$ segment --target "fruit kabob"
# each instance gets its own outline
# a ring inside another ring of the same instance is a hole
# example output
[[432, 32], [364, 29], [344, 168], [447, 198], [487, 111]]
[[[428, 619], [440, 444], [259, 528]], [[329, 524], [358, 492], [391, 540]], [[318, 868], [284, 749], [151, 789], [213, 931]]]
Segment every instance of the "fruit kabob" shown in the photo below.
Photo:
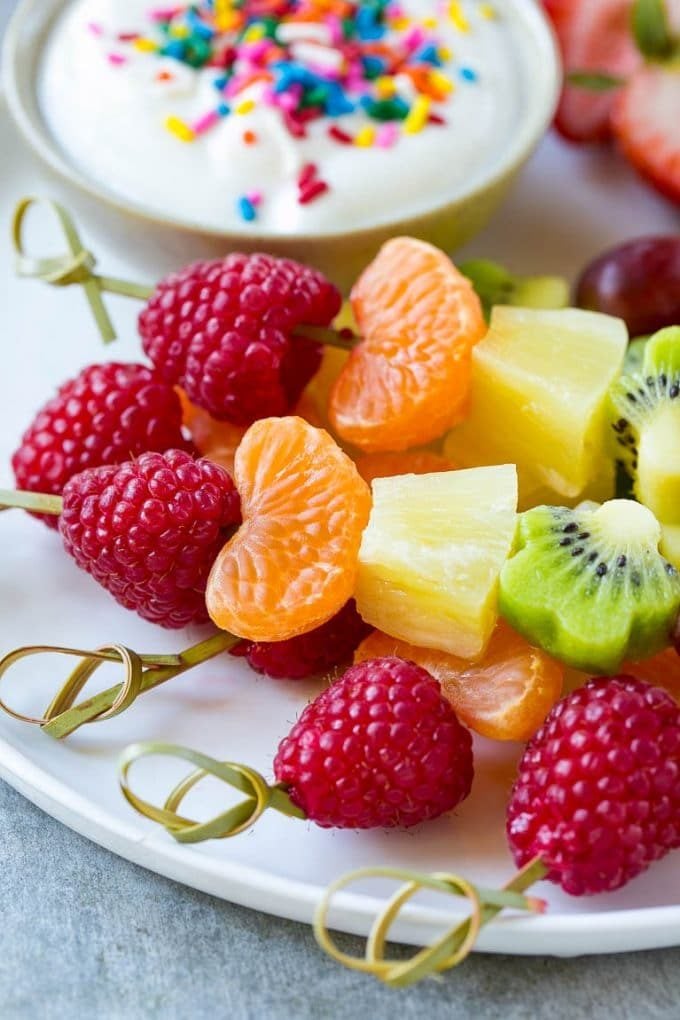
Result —
[[[360, 538], [368, 516], [371, 493], [352, 463], [327, 434], [296, 417], [262, 420], [251, 427], [238, 449], [233, 480], [222, 467], [179, 450], [147, 453], [122, 464], [87, 469], [69, 478], [60, 497], [11, 492], [0, 493], [1, 504], [59, 516], [59, 528], [67, 553], [122, 604], [147, 619], [173, 629], [212, 618], [220, 630], [180, 656], [137, 656], [117, 647], [104, 653], [81, 653], [84, 662], [53, 705], [44, 729], [53, 736], [63, 737], [83, 723], [129, 706], [130, 698], [228, 649], [244, 654], [255, 667], [272, 675], [306, 676], [326, 671], [347, 658], [367, 631], [351, 600]], [[73, 700], [98, 664], [114, 656], [122, 659], [126, 667], [126, 682], [73, 709]], [[24, 655], [47, 650], [39, 647], [13, 651], [0, 664], [2, 673]]]
[[[63, 496], [4, 496], [34, 511], [61, 512], [60, 531], [77, 559], [120, 600], [136, 591], [134, 607], [149, 615], [164, 596], [169, 622], [188, 577], [192, 612], [209, 613], [221, 632], [177, 657], [140, 657], [119, 646], [86, 656], [52, 706], [60, 711], [44, 727], [56, 737], [127, 707], [136, 694], [244, 638], [278, 661], [301, 639], [315, 652], [345, 612], [358, 624], [344, 655], [360, 640], [365, 622], [379, 628], [355, 650], [356, 665], [312, 701], [278, 749], [273, 788], [248, 765], [218, 762], [194, 751], [156, 744], [132, 747], [126, 754], [123, 788], [131, 803], [184, 841], [228, 836], [248, 826], [267, 806], [330, 827], [410, 826], [452, 809], [468, 795], [473, 769], [469, 726], [498, 739], [529, 739], [550, 712], [525, 754], [509, 812], [510, 845], [523, 870], [504, 893], [478, 889], [454, 877], [413, 876], [383, 917], [362, 967], [393, 983], [407, 983], [460, 959], [483, 921], [505, 906], [534, 910], [541, 905], [522, 891], [546, 874], [574, 894], [615, 889], [678, 844], [677, 807], [669, 777], [678, 764], [677, 707], [669, 696], [637, 675], [663, 673], [680, 604], [678, 572], [658, 552], [661, 529], [650, 509], [629, 500], [536, 507], [518, 517], [517, 472], [510, 463], [449, 470], [451, 461], [430, 450], [416, 454], [426, 473], [375, 479], [372, 500], [354, 465], [327, 434], [298, 417], [260, 419], [246, 432], [235, 453], [234, 482], [226, 472], [181, 450], [150, 451], [130, 462], [86, 468], [63, 482]], [[598, 456], [605, 457], [606, 398], [620, 371], [628, 335], [607, 316], [505, 309], [492, 312], [490, 332], [469, 347], [470, 292], [431, 247], [402, 238], [386, 246], [353, 291], [363, 334], [375, 340], [366, 378], [408, 380], [414, 364], [425, 363], [421, 391], [427, 393], [446, 338], [462, 373], [447, 385], [458, 415], [471, 376], [474, 415], [484, 367], [494, 379], [493, 350], [513, 379], [512, 358], [519, 359], [526, 373], [519, 386], [543, 384], [547, 370], [537, 334], [551, 326], [567, 364], [590, 351], [593, 380], [573, 378], [569, 398], [577, 409], [568, 457], [560, 459], [550, 394], [535, 428], [531, 469], [576, 499]], [[422, 884], [470, 895], [475, 910], [466, 926], [401, 970], [381, 959], [386, 929], [403, 902]], [[177, 754], [199, 766], [158, 809], [133, 793], [126, 776], [135, 758], [157, 752]], [[370, 456], [394, 454], [393, 420], [415, 421], [408, 387], [398, 382], [373, 417], [360, 406], [353, 421]], [[191, 822], [176, 813], [183, 797], [209, 771], [246, 793], [246, 802], [208, 822]], [[72, 703], [100, 660], [116, 655], [127, 665], [128, 682], [77, 707]], [[643, 359], [657, 359], [654, 392], [672, 401], [673, 377], [660, 367], [676, 336], [666, 331], [648, 342]], [[583, 673], [626, 673], [590, 683], [554, 706], [561, 691], [565, 664]], [[168, 559], [188, 542], [191, 537], [186, 576]], [[371, 345], [364, 340], [347, 362], [364, 358]], [[339, 407], [351, 372], [337, 379]], [[316, 928], [329, 949], [323, 912]], [[453, 430], [444, 452], [459, 453]], [[623, 662], [644, 659], [641, 669]], [[362, 467], [376, 475], [374, 460]]]
[[[449, 260], [430, 256], [434, 249], [417, 242], [409, 242], [409, 239], [402, 239], [385, 247], [362, 277], [355, 289], [357, 300], [357, 308], [361, 311], [362, 303], [372, 310], [371, 314], [379, 317], [382, 306], [383, 318], [380, 329], [388, 328], [395, 316], [395, 312], [387, 285], [396, 287], [401, 294], [408, 293], [408, 289], [404, 285], [412, 279], [414, 266], [424, 261], [424, 266], [418, 277], [418, 286], [422, 292], [415, 295], [410, 294], [409, 299], [416, 302], [421, 312], [425, 303], [432, 310], [430, 314], [435, 315], [438, 297], [437, 285], [441, 283], [440, 278], [443, 264]], [[406, 470], [430, 471], [434, 469], [446, 469], [452, 466], [451, 459], [443, 458], [428, 451], [420, 453], [393, 454], [389, 455], [369, 454], [360, 459], [359, 467], [371, 477], [375, 472], [377, 459], [380, 464], [380, 457], [387, 458], [387, 465], [377, 469], [385, 473]], [[623, 340], [618, 334], [615, 345], [612, 343], [607, 330], [611, 332], [615, 325], [615, 320], [606, 320], [606, 316], [600, 316], [596, 323], [599, 333], [593, 328], [584, 336], [585, 343], [594, 348], [593, 339], [598, 341], [604, 352], [603, 356], [609, 358], [612, 364], [611, 371], [614, 375], [614, 368]], [[60, 405], [57, 399], [56, 414], [52, 414], [53, 420], [47, 423], [48, 433], [51, 425], [53, 434], [68, 432], [68, 422], [63, 426], [63, 407], [71, 407], [75, 402], [76, 414], [80, 412], [80, 404], [70, 399], [77, 391], [67, 386]], [[27, 449], [46, 447], [43, 434], [45, 430], [45, 416], [43, 412], [36, 420], [44, 427], [32, 426], [23, 445]], [[97, 394], [102, 403], [120, 406], [120, 395], [113, 394], [100, 382]], [[160, 384], [156, 380], [156, 390], [166, 388], [162, 398], [167, 401], [174, 401], [175, 421], [174, 427], [176, 431], [176, 409], [177, 397], [167, 384]], [[80, 453], [83, 462], [87, 463], [91, 460], [93, 443], [89, 443], [79, 451], [75, 443], [76, 453]], [[411, 256], [400, 265], [394, 265], [398, 247], [403, 253], [405, 249]], [[88, 423], [92, 426], [106, 420], [106, 414], [93, 413]], [[346, 617], [354, 622], [357, 634], [360, 627], [359, 619], [356, 615], [352, 616], [354, 611], [351, 607], [346, 610]], [[129, 432], [135, 430], [129, 428], [122, 442], [118, 439], [118, 448], [128, 441], [131, 447], [136, 437]], [[531, 323], [526, 321], [526, 313], [519, 309], [517, 313], [524, 318], [523, 325], [524, 336], [531, 333]], [[479, 650], [488, 639], [489, 634], [488, 630], [477, 637], [475, 649]], [[72, 455], [67, 467], [72, 470], [77, 462], [77, 456], [73, 456], [73, 445], [71, 442], [68, 453]], [[259, 650], [270, 662], [277, 653], [275, 651]], [[89, 400], [85, 400], [81, 403], [91, 411], [93, 402], [93, 394], [89, 393]], [[459, 661], [459, 666], [452, 666], [453, 673], [459, 675], [466, 671]], [[87, 429], [81, 420], [75, 423], [80, 426], [80, 436], [86, 435]], [[526, 293], [526, 287], [518, 283], [515, 287], [518, 294]], [[488, 293], [488, 266], [486, 266], [486, 284], [478, 285], [481, 291], [485, 285]], [[206, 573], [212, 561], [214, 550], [206, 559], [207, 564]], [[463, 656], [470, 655], [470, 648], [458, 649]], [[119, 589], [124, 588], [126, 582], [124, 578], [117, 581]], [[292, 668], [291, 657], [284, 658], [288, 669]], [[125, 419], [128, 425], [132, 424], [134, 417], [129, 414]], [[370, 605], [361, 610], [370, 618]], [[198, 597], [199, 612], [206, 614]], [[499, 276], [497, 271], [494, 278], [494, 286], [498, 284]], [[489, 343], [487, 338], [478, 348], [482, 349]], [[303, 667], [298, 663], [295, 671], [298, 675]], [[449, 297], [455, 296], [459, 292], [454, 287]], [[590, 428], [590, 419], [584, 418], [586, 428]], [[42, 462], [47, 464], [55, 459], [46, 457]], [[403, 334], [408, 335], [410, 330], [403, 325]], [[508, 294], [507, 277], [503, 285], [507, 290], [503, 293]], [[137, 366], [140, 372], [149, 372], [150, 370]], [[198, 583], [198, 590], [202, 592], [204, 584]], [[562, 327], [569, 333], [569, 322]], [[406, 306], [401, 309], [407, 317], [408, 310]], [[542, 325], [545, 321], [540, 318], [536, 325]], [[492, 318], [490, 334], [492, 335], [494, 322]], [[407, 501], [411, 498], [407, 492], [404, 496]], [[396, 499], [401, 500], [403, 495], [398, 493]], [[554, 325], [558, 320], [553, 312]], [[590, 436], [589, 448], [594, 445]], [[495, 480], [492, 480], [491, 488], [495, 487]], [[552, 475], [557, 474], [552, 466]], [[600, 336], [604, 338], [604, 343], [600, 341]], [[309, 640], [314, 643], [313, 635]], [[429, 635], [424, 642], [430, 641]], [[109, 445], [115, 448], [115, 442]], [[486, 499], [482, 492], [481, 499]], [[603, 385], [599, 382], [600, 391]], [[106, 422], [103, 429], [106, 433]], [[521, 733], [522, 737], [529, 734]], [[441, 561], [446, 563], [446, 557]], [[489, 480], [494, 477], [491, 473]], [[159, 618], [158, 611], [155, 618]], [[278, 670], [284, 667], [279, 665]], [[490, 489], [488, 495], [492, 495]], [[510, 526], [514, 526], [511, 520]], [[380, 303], [381, 294], [382, 305]]]
[[[59, 285], [82, 283], [105, 341], [116, 336], [101, 297], [106, 291], [146, 301], [137, 321], [143, 349], [161, 380], [182, 389], [188, 422], [200, 431], [212, 422], [211, 445], [236, 445], [243, 429], [258, 418], [291, 413], [310, 380], [319, 372], [323, 345], [339, 349], [328, 407], [324, 396], [318, 424], [330, 423], [339, 438], [365, 451], [394, 452], [436, 440], [463, 415], [468, 394], [470, 351], [486, 330], [481, 305], [471, 283], [440, 250], [411, 238], [397, 238], [387, 244], [359, 280], [352, 294], [352, 326], [332, 327], [342, 305], [338, 290], [317, 271], [288, 259], [259, 254], [236, 254], [187, 266], [150, 288], [94, 274], [94, 258], [83, 246], [68, 212], [49, 201], [65, 232], [70, 252], [64, 256], [36, 260], [25, 255], [23, 240], [25, 217], [35, 199], [24, 199], [16, 208], [13, 229], [19, 273]], [[531, 297], [539, 304], [565, 301], [565, 284], [553, 278], [519, 280], [489, 262], [470, 265], [471, 281], [484, 280], [483, 300], [494, 294], [513, 304]], [[407, 284], [404, 294], [394, 286], [395, 279]], [[424, 306], [420, 302], [420, 286], [426, 286]], [[225, 422], [223, 443], [217, 422]]]
[[[618, 890], [680, 845], [680, 706], [664, 691], [629, 675], [594, 679], [558, 702], [524, 751], [508, 803], [506, 819], [507, 842], [519, 871], [502, 890], [484, 890], [451, 873], [424, 874], [392, 868], [364, 868], [350, 873], [333, 883], [317, 908], [313, 927], [320, 946], [342, 964], [370, 974], [397, 988], [459, 964], [472, 949], [481, 928], [506, 907], [540, 913], [546, 904], [524, 894], [535, 882], [547, 879], [574, 897]], [[123, 756], [120, 778], [122, 792], [135, 810], [163, 826], [180, 843], [236, 835], [252, 825], [267, 808], [333, 828], [412, 826], [451, 809], [467, 796], [472, 779], [472, 756], [469, 736], [427, 672], [397, 657], [367, 660], [355, 666], [308, 705], [287, 737], [281, 741], [274, 762], [275, 785], [270, 787], [256, 771], [173, 745], [154, 743], [132, 745]], [[469, 898], [473, 913], [410, 959], [385, 959], [385, 944], [390, 929], [403, 906], [422, 888]], [[378, 915], [362, 958], [341, 952], [328, 933], [328, 911], [333, 896], [352, 881], [380, 878], [405, 882]], [[172, 790], [161, 808], [135, 794], [130, 785], [130, 768], [139, 758], [171, 754], [197, 767]], [[202, 823], [178, 814], [185, 795], [206, 776], [217, 777], [247, 794], [244, 802]]]
[[[144, 617], [170, 627], [206, 619], [202, 593], [218, 547], [238, 521], [237, 500], [223, 496], [223, 513], [216, 510], [215, 486], [229, 490], [229, 483], [212, 469], [189, 463], [190, 446], [181, 427], [180, 415], [188, 410], [196, 431], [218, 432], [218, 454], [224, 451], [224, 429], [230, 429], [229, 467], [233, 459], [233, 447], [246, 431], [233, 422], [220, 423], [165, 381], [159, 367], [113, 364], [87, 367], [39, 412], [12, 459], [18, 484], [30, 494], [4, 494], [5, 503], [41, 511], [46, 523], [65, 505], [60, 526], [67, 548], [82, 565], [123, 603]], [[179, 282], [174, 278], [162, 282], [140, 318], [156, 322], [158, 330], [177, 327], [186, 339], [188, 331], [197, 330], [206, 314], [190, 300], [201, 278], [200, 299], [212, 299], [212, 313], [223, 312], [220, 329], [237, 313], [238, 329], [245, 329], [242, 302], [250, 302], [251, 322], [267, 331], [286, 304], [289, 330], [294, 319], [318, 319], [337, 309], [336, 291], [317, 274], [287, 260], [238, 258], [219, 261], [220, 273], [211, 270], [209, 285], [196, 267], [190, 267]], [[246, 654], [250, 662], [270, 673], [302, 675], [327, 670], [348, 653], [366, 630], [351, 602], [319, 635], [297, 636], [295, 648], [286, 651], [268, 629], [266, 639], [237, 644], [232, 652]], [[141, 289], [91, 274], [92, 259], [83, 250], [73, 224], [63, 209], [54, 205], [72, 250], [66, 260], [48, 259], [50, 282], [83, 282], [102, 320], [101, 289], [141, 296]], [[476, 331], [478, 299], [446, 258], [428, 246], [406, 241], [412, 248], [411, 261], [426, 260], [435, 284], [442, 275], [451, 289], [450, 302], [460, 300]], [[87, 495], [73, 484], [66, 489], [66, 505], [57, 499], [73, 475], [100, 465], [111, 468], [125, 457], [155, 450], [162, 456], [81, 478]], [[206, 641], [175, 665], [184, 669], [223, 648], [233, 639], [228, 635]], [[408, 467], [419, 471], [451, 468], [449, 460], [427, 451], [413, 455]], [[29, 200], [19, 204], [14, 226], [21, 271], [33, 271], [21, 249], [22, 227]], [[390, 464], [369, 455], [359, 467], [370, 477], [382, 471], [403, 470], [403, 462]], [[137, 685], [145, 689], [169, 676], [170, 665], [157, 665], [147, 656], [151, 668]], [[208, 505], [177, 515], [177, 503], [191, 499], [199, 483]], [[191, 563], [185, 552], [180, 563], [178, 552], [200, 527], [204, 529]], [[361, 291], [377, 313], [381, 301], [370, 294], [379, 285], [368, 278]], [[136, 500], [124, 505], [119, 495], [136, 485]], [[92, 536], [93, 521], [103, 513], [108, 526]], [[234, 392], [244, 390], [246, 375], [232, 378]], [[379, 266], [379, 278], [394, 256], [389, 250]], [[49, 720], [47, 731], [62, 734], [61, 723]], [[463, 391], [466, 366], [464, 357], [458, 365]], [[461, 328], [455, 323], [446, 327], [452, 340]], [[179, 326], [173, 317], [179, 301], [183, 317]], [[100, 698], [89, 708], [89, 718], [101, 704]], [[170, 339], [162, 349], [178, 352]], [[181, 446], [188, 451], [183, 461], [176, 449]], [[168, 312], [159, 326], [160, 307]], [[225, 397], [224, 408], [235, 407]], [[57, 699], [62, 710], [68, 702]], [[213, 526], [207, 535], [208, 516]]]

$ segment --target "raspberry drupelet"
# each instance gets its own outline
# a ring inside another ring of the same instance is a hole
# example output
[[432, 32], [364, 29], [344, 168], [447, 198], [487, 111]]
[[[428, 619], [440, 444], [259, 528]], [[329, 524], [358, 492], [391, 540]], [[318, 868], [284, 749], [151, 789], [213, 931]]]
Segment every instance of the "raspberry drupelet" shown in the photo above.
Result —
[[144, 350], [166, 381], [183, 386], [190, 400], [209, 412], [213, 417], [245, 426], [260, 418], [287, 414], [320, 364], [321, 346], [312, 340], [293, 335], [297, 326], [328, 326], [340, 310], [341, 300], [338, 290], [318, 272], [294, 261], [262, 254], [231, 254], [222, 259], [195, 263], [161, 280], [138, 319]]
[[280, 743], [273, 767], [277, 781], [287, 784], [288, 796], [317, 826], [338, 828], [409, 827], [438, 816], [458, 805], [469, 794], [473, 776], [472, 740], [468, 731], [461, 725], [434, 677], [413, 663], [397, 658], [378, 658], [351, 667], [304, 709], [297, 723]]
[[[182, 432], [182, 410], [178, 394], [151, 369], [143, 365], [113, 362], [90, 365], [60, 387], [57, 393], [38, 413], [22, 437], [21, 443], [11, 459], [17, 486], [27, 491], [58, 495], [72, 476], [88, 468], [117, 464], [148, 451], [163, 452], [171, 448], [191, 449]], [[57, 528], [57, 519], [48, 515], [38, 515], [49, 526]]]
[[232, 479], [224, 469], [208, 461], [196, 460], [185, 451], [171, 450], [163, 454], [150, 452], [120, 466], [106, 466], [85, 471], [68, 480], [63, 491], [63, 506], [58, 525], [66, 548], [73, 558], [122, 604], [146, 619], [171, 629], [208, 621], [205, 603], [205, 584], [214, 560], [233, 527], [240, 522], [240, 501]]

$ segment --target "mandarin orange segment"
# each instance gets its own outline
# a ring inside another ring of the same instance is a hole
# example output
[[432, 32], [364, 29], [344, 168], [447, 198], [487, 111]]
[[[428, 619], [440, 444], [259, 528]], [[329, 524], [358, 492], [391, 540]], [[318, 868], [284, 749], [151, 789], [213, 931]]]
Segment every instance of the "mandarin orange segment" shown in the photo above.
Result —
[[639, 662], [626, 662], [620, 672], [624, 674], [629, 674], [667, 691], [676, 701], [680, 702], [680, 658], [673, 647], [669, 647], [649, 659]]
[[232, 473], [235, 452], [247, 430], [247, 426], [241, 426], [215, 419], [205, 410], [192, 403], [180, 387], [176, 387], [182, 407], [183, 423], [190, 433], [192, 440], [199, 452], [209, 459], [219, 463]]
[[499, 621], [483, 656], [475, 663], [444, 652], [414, 646], [377, 631], [367, 637], [355, 652], [355, 662], [375, 657], [394, 656], [414, 661], [439, 680], [443, 692], [454, 708], [461, 721], [481, 735], [495, 740], [525, 741], [535, 733], [561, 695], [563, 680], [563, 667], [539, 649], [532, 647], [503, 621]]
[[357, 470], [369, 485], [375, 478], [390, 477], [405, 474], [427, 474], [455, 470], [456, 466], [452, 461], [440, 455], [428, 450], [413, 450], [397, 453], [377, 453], [365, 454], [357, 458], [356, 462]]
[[363, 340], [353, 351], [330, 392], [329, 421], [341, 438], [367, 452], [401, 451], [432, 441], [461, 419], [467, 402], [471, 373], [470, 352], [486, 331], [481, 305], [471, 285], [441, 250], [413, 238], [403, 237], [388, 241], [355, 284], [350, 298]]
[[[232, 475], [234, 471], [234, 462], [236, 450], [249, 426], [241, 426], [215, 419], [205, 410], [192, 403], [180, 387], [176, 387], [182, 407], [183, 423], [190, 433], [195, 446], [204, 457], [223, 466]], [[294, 412], [314, 426], [323, 427], [324, 423], [316, 402], [305, 390], [300, 398]]]
[[241, 499], [243, 524], [217, 556], [208, 581], [206, 599], [209, 614], [218, 627], [255, 641], [281, 641], [313, 629], [331, 618], [353, 594], [362, 532], [367, 523], [371, 504], [370, 491], [351, 461], [325, 431], [312, 426], [298, 416], [257, 420], [248, 430], [236, 452], [234, 477]]

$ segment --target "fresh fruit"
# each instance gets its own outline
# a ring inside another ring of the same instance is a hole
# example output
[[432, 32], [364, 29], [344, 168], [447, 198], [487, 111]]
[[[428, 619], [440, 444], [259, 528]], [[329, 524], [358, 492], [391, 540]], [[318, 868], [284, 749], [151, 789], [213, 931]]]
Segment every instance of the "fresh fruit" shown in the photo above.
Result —
[[245, 255], [236, 253], [217, 260], [196, 263], [160, 281], [139, 318], [139, 328], [145, 352], [166, 381], [183, 387], [189, 399], [218, 419], [246, 426], [258, 418], [287, 413], [296, 403], [305, 386], [320, 364], [321, 348], [315, 341], [294, 335], [297, 326], [327, 326], [338, 312], [341, 302], [337, 289], [315, 270], [292, 261], [261, 254]]
[[345, 301], [333, 322], [333, 327], [341, 337], [347, 336], [347, 351], [337, 346], [329, 345], [323, 347], [320, 367], [306, 387], [304, 395], [309, 398], [324, 427], [330, 431], [331, 427], [328, 418], [328, 413], [330, 394], [336, 380], [347, 361], [351, 349], [350, 338], [358, 334], [358, 327], [349, 301]]
[[424, 669], [395, 657], [371, 660], [352, 667], [305, 708], [289, 735], [280, 742], [273, 769], [278, 782], [286, 784], [289, 797], [317, 826], [342, 828], [409, 827], [454, 809], [469, 793], [473, 776], [471, 735], [460, 723], [437, 683]]
[[206, 595], [209, 614], [218, 626], [251, 641], [281, 641], [314, 629], [329, 620], [353, 594], [361, 535], [369, 517], [371, 494], [354, 465], [325, 431], [313, 427], [299, 417], [261, 419], [248, 430], [235, 455], [235, 480], [241, 499], [243, 525], [221, 551], [210, 575]]
[[377, 479], [373, 482], [373, 507], [361, 546], [355, 598], [362, 618], [387, 634], [416, 645], [443, 650], [467, 659], [481, 656], [496, 623], [498, 575], [510, 551], [516, 524], [517, 480], [513, 464], [498, 467]]
[[635, 337], [652, 333], [664, 327], [680, 323], [680, 235], [637, 238], [607, 250], [587, 265], [580, 276], [575, 289], [575, 302], [581, 307], [619, 317], [625, 321], [631, 336]]
[[284, 641], [274, 642], [261, 642], [241, 641], [230, 651], [232, 655], [245, 657], [251, 668], [272, 678], [293, 680], [323, 675], [338, 666], [350, 661], [355, 648], [372, 629], [359, 617], [354, 600], [350, 599], [328, 622], [315, 629]]
[[240, 521], [239, 497], [231, 478], [223, 469], [207, 461], [195, 460], [185, 451], [173, 450], [163, 453], [146, 453], [126, 464], [88, 469], [72, 477], [64, 487], [59, 527], [66, 549], [80, 566], [95, 578], [118, 602], [148, 620], [173, 629], [207, 620], [204, 593], [209, 571], [231, 529]]
[[663, 689], [680, 703], [680, 658], [674, 647], [668, 647], [652, 657], [642, 661], [624, 663], [623, 672], [631, 675], [652, 685]]
[[412, 238], [402, 237], [388, 241], [355, 284], [350, 299], [363, 340], [355, 347], [331, 390], [329, 409], [330, 422], [341, 438], [367, 452], [401, 451], [435, 440], [462, 415], [468, 396], [470, 373], [470, 351], [484, 333], [485, 326], [480, 303], [470, 283], [438, 248]]
[[671, 849], [680, 848], [680, 709], [667, 693], [630, 676], [594, 680], [560, 701], [524, 752], [507, 811], [507, 834], [513, 857], [520, 868], [538, 856], [548, 871], [547, 877], [573, 896], [595, 894], [620, 888]]
[[501, 615], [524, 637], [568, 665], [587, 672], [614, 673], [625, 659], [645, 659], [669, 644], [671, 627], [680, 607], [680, 580], [677, 570], [658, 553], [661, 528], [649, 509], [629, 500], [612, 500], [593, 510], [571, 510], [561, 507], [538, 507], [521, 515], [516, 541], [516, 551], [501, 570], [499, 603]]
[[493, 310], [489, 332], [472, 353], [471, 410], [465, 421], [448, 435], [443, 453], [464, 466], [510, 462], [516, 463], [521, 477], [539, 482], [567, 498], [578, 498], [592, 481], [600, 476], [606, 463], [606, 414], [608, 389], [620, 371], [627, 343], [626, 326], [616, 318], [576, 309], [541, 311], [498, 306]]
[[208, 459], [219, 465], [233, 475], [235, 452], [248, 427], [216, 420], [206, 411], [191, 402], [181, 388], [177, 387], [182, 407], [183, 423], [190, 433], [194, 444], [200, 453]]
[[396, 475], [409, 474], [427, 474], [455, 470], [455, 466], [452, 461], [440, 455], [428, 450], [413, 450], [399, 453], [377, 453], [360, 455], [356, 461], [357, 470], [367, 483], [371, 484], [375, 478], [391, 477]]
[[644, 359], [644, 352], [649, 336], [641, 336], [633, 340], [629, 343], [623, 363], [622, 374], [629, 374], [636, 373], [641, 370]]
[[604, 461], [597, 475], [577, 497], [566, 497], [559, 494], [555, 490], [533, 478], [529, 473], [518, 470], [519, 490], [518, 510], [522, 511], [527, 510], [539, 505], [564, 505], [570, 507], [580, 506], [584, 502], [600, 504], [620, 494], [616, 492], [616, 467], [613, 461]]
[[365, 638], [355, 652], [355, 662], [386, 656], [394, 656], [414, 662], [427, 671], [440, 682], [444, 696], [448, 699], [460, 720], [476, 732], [488, 738], [498, 740], [526, 741], [535, 733], [561, 694], [564, 668], [539, 649], [532, 647], [503, 621], [499, 620], [482, 658], [473, 662], [439, 651], [414, 646], [377, 631]]
[[667, 525], [662, 522], [661, 527], [662, 534], [660, 544], [660, 550], [663, 556], [680, 571], [680, 526], [676, 525]]
[[645, 343], [641, 368], [623, 376], [612, 386], [611, 395], [618, 459], [634, 482], [635, 495], [665, 524], [680, 525], [680, 376], [680, 326], [662, 329]]
[[[184, 424], [190, 433], [195, 446], [205, 457], [222, 466], [232, 475], [236, 450], [248, 428], [215, 419], [205, 410], [190, 402], [182, 389], [178, 387], [177, 390], [181, 400]], [[316, 406], [305, 390], [294, 409], [296, 414], [315, 426], [323, 427], [316, 410]]]
[[[141, 364], [111, 363], [90, 365], [60, 387], [56, 395], [38, 413], [24, 434], [19, 447], [11, 458], [17, 486], [28, 491], [58, 495], [72, 476], [87, 468], [120, 463], [147, 451], [163, 452], [173, 448], [189, 448], [182, 431], [182, 414], [177, 394], [151, 370]], [[38, 515], [47, 524], [56, 529], [58, 519], [49, 515]]]
[[650, 64], [638, 71], [620, 92], [613, 107], [611, 123], [613, 132], [622, 151], [638, 172], [660, 192], [676, 203], [680, 203], [680, 105], [680, 70], [676, 64]]
[[617, 90], [611, 87], [599, 91], [569, 83], [569, 74], [574, 73], [624, 79], [641, 64], [642, 58], [636, 47], [630, 28], [632, 0], [544, 0], [544, 5], [555, 27], [567, 79], [556, 114], [555, 125], [564, 138], [576, 142], [601, 141], [610, 136], [610, 115]]
[[477, 294], [481, 301], [485, 316], [488, 320], [494, 305], [508, 305], [533, 308], [556, 309], [566, 307], [569, 303], [569, 284], [565, 278], [556, 276], [515, 276], [499, 264], [486, 259], [471, 259], [459, 266], [459, 271], [471, 281]]

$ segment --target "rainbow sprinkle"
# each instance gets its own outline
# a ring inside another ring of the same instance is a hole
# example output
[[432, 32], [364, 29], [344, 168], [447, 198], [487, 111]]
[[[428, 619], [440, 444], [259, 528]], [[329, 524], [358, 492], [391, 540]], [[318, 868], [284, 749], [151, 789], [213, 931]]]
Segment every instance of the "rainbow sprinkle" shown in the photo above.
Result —
[[[216, 101], [190, 124], [173, 114], [164, 120], [166, 129], [182, 142], [194, 142], [229, 115], [244, 116], [263, 105], [277, 112], [283, 129], [293, 140], [307, 138], [310, 123], [327, 120], [326, 135], [338, 144], [387, 149], [398, 144], [400, 137], [417, 134], [432, 124], [446, 124], [440, 108], [454, 97], [455, 84], [441, 69], [454, 58], [439, 34], [440, 21], [436, 16], [410, 17], [399, 0], [199, 0], [151, 9], [144, 31], [118, 34], [116, 45], [175, 61], [195, 69], [211, 69]], [[467, 34], [478, 20], [498, 18], [497, 9], [491, 3], [464, 4], [456, 0], [440, 0], [434, 5], [442, 21]], [[330, 190], [316, 168], [308, 180], [297, 181], [299, 204], [306, 204]], [[256, 219], [258, 203], [246, 194], [235, 199], [240, 217], [248, 222]], [[466, 84], [475, 84], [478, 75], [470, 67], [459, 67], [453, 71]], [[247, 129], [239, 134], [244, 145], [254, 146], [259, 136]], [[352, 129], [340, 121], [352, 115]], [[89, 26], [91, 33], [101, 32], [99, 24]]]
[[237, 210], [242, 219], [247, 222], [253, 222], [256, 218], [256, 204], [252, 200], [252, 196], [244, 195], [237, 198]]

